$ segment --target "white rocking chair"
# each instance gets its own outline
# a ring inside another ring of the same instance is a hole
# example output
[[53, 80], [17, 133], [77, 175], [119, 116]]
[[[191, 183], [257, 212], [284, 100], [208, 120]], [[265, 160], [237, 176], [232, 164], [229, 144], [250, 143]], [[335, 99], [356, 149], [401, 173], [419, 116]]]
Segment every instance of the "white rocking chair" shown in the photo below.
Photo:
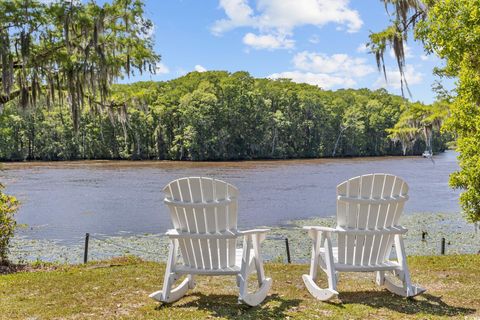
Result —
[[[258, 229], [241, 232], [237, 230], [237, 200], [238, 190], [232, 185], [220, 180], [200, 177], [189, 177], [172, 181], [163, 190], [167, 196], [164, 201], [169, 208], [174, 227], [166, 233], [170, 240], [170, 246], [163, 286], [163, 290], [152, 293], [150, 297], [158, 301], [170, 303], [180, 299], [187, 291], [195, 286], [194, 275], [236, 275], [239, 290], [239, 301], [251, 306], [255, 306], [259, 304], [265, 299], [273, 281], [264, 275], [263, 263], [260, 253], [260, 245], [265, 239], [268, 229]], [[259, 288], [255, 293], [248, 293], [247, 281], [249, 276], [256, 269]], [[171, 288], [182, 275], [187, 275], [186, 279], [175, 288]], [[243, 237], [243, 249], [237, 249], [236, 245], [238, 237]]]
[[[337, 228], [332, 228], [316, 226], [306, 226], [313, 243], [310, 273], [303, 275], [304, 282], [309, 292], [316, 298], [320, 300], [328, 300], [338, 294], [336, 287], [338, 279], [338, 272], [377, 272], [376, 281], [378, 285], [383, 285], [390, 291], [398, 295], [409, 297], [423, 293], [425, 289], [412, 285], [406, 259], [406, 255], [402, 236], [408, 231], [397, 224], [408, 199], [408, 185], [400, 178], [392, 175], [382, 174], [370, 174], [353, 178], [337, 186]], [[317, 278], [317, 272], [319, 267], [328, 275], [328, 288], [319, 288], [315, 282]], [[397, 261], [389, 260], [393, 243], [395, 246]], [[337, 234], [337, 247], [332, 246], [332, 234]], [[396, 281], [385, 273], [389, 272]]]

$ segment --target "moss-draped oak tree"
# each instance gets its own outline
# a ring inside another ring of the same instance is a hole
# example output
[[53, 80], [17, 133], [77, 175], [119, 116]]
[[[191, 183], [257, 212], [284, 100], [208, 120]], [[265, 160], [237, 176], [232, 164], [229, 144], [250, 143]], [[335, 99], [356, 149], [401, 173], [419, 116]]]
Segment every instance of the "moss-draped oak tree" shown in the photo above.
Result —
[[[138, 72], [155, 71], [155, 64], [161, 59], [154, 51], [151, 36], [153, 26], [151, 21], [143, 17], [143, 0], [113, 0], [100, 6], [94, 1], [74, 1], [5, 0], [0, 2], [0, 115], [5, 103], [11, 103], [22, 109], [34, 107], [40, 101], [48, 106], [52, 104], [69, 105], [74, 129], [77, 133], [82, 105], [89, 104], [92, 108], [105, 107], [111, 84], [118, 78]], [[17, 204], [15, 198], [4, 194], [0, 184], [0, 262], [7, 258], [9, 240], [13, 235], [15, 221], [13, 217]]]
[[0, 2], [0, 105], [18, 98], [18, 105], [24, 108], [36, 105], [40, 98], [45, 98], [47, 105], [59, 99], [61, 104], [69, 103], [74, 127], [78, 129], [79, 110], [86, 103], [96, 107], [105, 105], [110, 86], [117, 78], [137, 72], [155, 71], [155, 64], [161, 59], [154, 51], [151, 36], [153, 26], [151, 21], [144, 17], [143, 0], [113, 0], [100, 6], [94, 1], [50, 1], [28, 0], [8, 0]]

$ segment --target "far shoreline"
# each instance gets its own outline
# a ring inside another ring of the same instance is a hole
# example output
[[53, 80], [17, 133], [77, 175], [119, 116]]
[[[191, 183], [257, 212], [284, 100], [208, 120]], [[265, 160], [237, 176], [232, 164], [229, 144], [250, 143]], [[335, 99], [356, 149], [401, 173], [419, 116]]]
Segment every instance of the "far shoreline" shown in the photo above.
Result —
[[[193, 160], [168, 160], [146, 159], [87, 159], [65, 160], [16, 160], [0, 161], [0, 170], [5, 169], [13, 169], [29, 167], [38, 167], [61, 166], [69, 167], [96, 166], [107, 166], [116, 165], [119, 167], [152, 167], [161, 166], [170, 167], [183, 166], [187, 167], [192, 166], [198, 167], [229, 166], [242, 166], [246, 164], [268, 165], [271, 164], [291, 164], [297, 162], [317, 164], [344, 161], [379, 161], [391, 159], [413, 159], [422, 158], [420, 153], [419, 155], [385, 155], [328, 157], [312, 158], [287, 158], [283, 159], [277, 158], [248, 159], [234, 160], [209, 160], [205, 161]], [[445, 150], [434, 155], [433, 159], [437, 156], [456, 151], [452, 150]]]

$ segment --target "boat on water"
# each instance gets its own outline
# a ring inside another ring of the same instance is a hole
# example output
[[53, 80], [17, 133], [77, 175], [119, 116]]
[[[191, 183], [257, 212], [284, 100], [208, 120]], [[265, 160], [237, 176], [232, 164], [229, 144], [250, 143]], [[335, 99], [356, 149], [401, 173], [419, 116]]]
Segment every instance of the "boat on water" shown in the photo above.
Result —
[[429, 150], [425, 150], [422, 155], [423, 158], [429, 158], [433, 156], [433, 153]]

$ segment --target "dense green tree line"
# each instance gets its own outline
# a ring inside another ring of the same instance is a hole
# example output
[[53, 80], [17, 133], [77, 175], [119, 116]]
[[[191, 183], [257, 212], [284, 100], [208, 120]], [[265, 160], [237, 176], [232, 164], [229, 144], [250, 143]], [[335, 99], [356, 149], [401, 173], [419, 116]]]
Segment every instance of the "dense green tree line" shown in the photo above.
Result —
[[[396, 125], [402, 115], [414, 105], [401, 97], [389, 94], [384, 90], [371, 91], [367, 89], [353, 90], [324, 91], [314, 86], [282, 80], [255, 79], [245, 72], [228, 73], [216, 71], [203, 73], [193, 72], [183, 77], [165, 82], [142, 82], [126, 85], [115, 85], [110, 97], [104, 105], [84, 108], [81, 112], [77, 132], [73, 123], [70, 108], [59, 104], [47, 106], [40, 101], [35, 109], [23, 109], [12, 103], [6, 104], [0, 116], [0, 158], [4, 160], [40, 159], [45, 160], [90, 159], [164, 159], [187, 160], [225, 160], [271, 158], [299, 158], [337, 156], [402, 155], [402, 144], [390, 136], [388, 130]], [[425, 140], [418, 134], [412, 137], [406, 153], [421, 153], [425, 148]], [[444, 139], [434, 129], [433, 146], [436, 152], [444, 149]]]

